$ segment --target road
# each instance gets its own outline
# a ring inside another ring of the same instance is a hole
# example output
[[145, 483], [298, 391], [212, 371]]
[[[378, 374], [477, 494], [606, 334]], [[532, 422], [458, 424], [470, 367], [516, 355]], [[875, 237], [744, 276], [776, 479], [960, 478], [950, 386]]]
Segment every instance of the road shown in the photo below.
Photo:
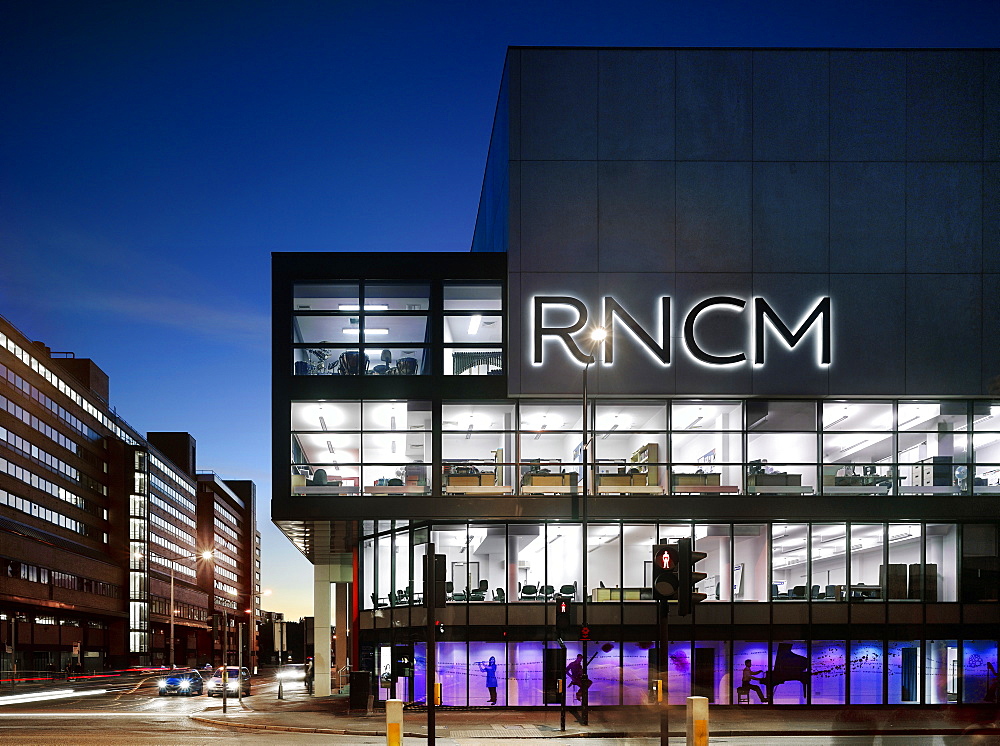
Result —
[[[191, 715], [222, 720], [222, 702], [215, 697], [157, 697], [156, 682], [160, 675], [155, 674], [106, 691], [81, 689], [61, 699], [14, 703], [6, 698], [9, 692], [0, 692], [0, 746], [161, 746], [165, 744], [237, 744], [249, 746], [283, 744], [384, 746], [385, 736], [340, 735], [253, 730], [208, 724], [192, 719]], [[975, 736], [803, 736], [711, 737], [711, 746], [914, 746], [1000, 746], [1000, 734]], [[657, 738], [531, 738], [498, 731], [495, 737], [437, 737], [437, 746], [483, 746], [508, 743], [524, 746], [660, 746]], [[245, 701], [250, 709], [256, 699], [262, 704], [276, 702], [276, 682], [266, 677], [255, 679], [254, 694]], [[292, 684], [286, 692], [288, 699], [306, 701], [300, 684]], [[423, 746], [428, 742], [423, 738], [405, 738], [405, 746]], [[231, 714], [242, 712], [237, 699], [228, 704]], [[684, 739], [676, 736], [670, 740], [674, 746], [682, 746]], [[377, 719], [370, 721], [371, 729], [382, 727]], [[336, 728], [336, 718], [331, 718], [328, 727]], [[470, 721], [477, 716], [469, 713]]]

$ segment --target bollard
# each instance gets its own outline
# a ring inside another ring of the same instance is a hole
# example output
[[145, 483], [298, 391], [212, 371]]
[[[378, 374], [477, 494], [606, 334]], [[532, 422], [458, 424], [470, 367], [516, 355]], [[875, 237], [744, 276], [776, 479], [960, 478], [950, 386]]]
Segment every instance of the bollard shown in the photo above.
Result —
[[385, 702], [386, 724], [386, 742], [387, 746], [402, 746], [403, 740], [402, 732], [403, 716], [403, 704], [402, 700], [396, 699], [390, 699]]
[[687, 698], [686, 719], [686, 740], [687, 746], [708, 746], [709, 742], [708, 711], [708, 698], [692, 696]]

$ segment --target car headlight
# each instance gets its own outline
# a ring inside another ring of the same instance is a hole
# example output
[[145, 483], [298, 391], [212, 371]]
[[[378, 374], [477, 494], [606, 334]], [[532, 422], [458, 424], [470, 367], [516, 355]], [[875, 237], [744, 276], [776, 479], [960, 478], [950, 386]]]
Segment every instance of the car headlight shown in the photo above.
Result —
[[161, 688], [165, 688], [167, 685], [167, 681], [164, 679], [162, 679], [158, 681], [158, 686]]
[[179, 688], [183, 689], [187, 689], [191, 687], [191, 682], [188, 680], [184, 680], [179, 683]]
[[236, 690], [239, 684], [239, 682], [235, 680], [229, 681], [228, 686], [229, 690]]

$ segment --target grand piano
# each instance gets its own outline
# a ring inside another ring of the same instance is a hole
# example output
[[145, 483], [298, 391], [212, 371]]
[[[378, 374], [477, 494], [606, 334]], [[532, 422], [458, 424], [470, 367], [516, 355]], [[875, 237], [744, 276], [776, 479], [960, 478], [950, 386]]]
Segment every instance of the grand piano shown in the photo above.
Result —
[[792, 681], [801, 682], [803, 699], [808, 702], [810, 679], [809, 662], [806, 657], [792, 652], [792, 644], [785, 642], [779, 643], [772, 668], [760, 681], [767, 687], [767, 701], [773, 703], [774, 691], [779, 685]]

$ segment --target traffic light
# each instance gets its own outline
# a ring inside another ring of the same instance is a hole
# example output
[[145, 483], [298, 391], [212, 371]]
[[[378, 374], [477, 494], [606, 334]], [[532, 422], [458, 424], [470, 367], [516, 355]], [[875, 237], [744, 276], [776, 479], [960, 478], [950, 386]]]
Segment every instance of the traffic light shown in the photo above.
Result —
[[678, 616], [685, 616], [689, 615], [694, 604], [699, 603], [707, 598], [706, 594], [696, 591], [697, 584], [706, 578], [706, 573], [694, 571], [693, 567], [708, 555], [704, 552], [692, 551], [691, 538], [683, 538], [678, 541], [679, 556], [678, 575], [679, 582], [678, 607]]
[[677, 570], [679, 557], [677, 544], [658, 544], [653, 547], [652, 593], [654, 600], [665, 601], [677, 598], [680, 583]]
[[555, 615], [556, 613], [556, 629], [559, 631], [568, 631], [571, 626], [571, 615], [569, 602], [565, 600], [559, 600], [556, 604]]
[[444, 623], [441, 621], [435, 621], [434, 625], [436, 638], [441, 639], [444, 637], [445, 627]]
[[433, 560], [433, 580], [428, 565], [431, 558], [425, 554], [423, 558], [423, 565], [425, 584], [425, 602], [432, 602], [434, 607], [440, 609], [445, 607], [447, 601], [446, 582], [446, 554], [435, 554]]

